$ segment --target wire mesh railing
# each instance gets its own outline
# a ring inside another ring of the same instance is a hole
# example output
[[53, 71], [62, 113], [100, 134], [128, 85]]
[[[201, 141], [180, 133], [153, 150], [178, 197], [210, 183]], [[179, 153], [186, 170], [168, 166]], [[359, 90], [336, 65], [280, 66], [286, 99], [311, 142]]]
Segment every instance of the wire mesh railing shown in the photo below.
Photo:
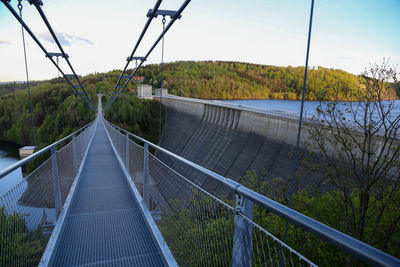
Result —
[[[310, 247], [309, 250], [318, 250], [318, 245], [330, 246], [329, 251], [341, 250], [347, 264], [357, 259], [368, 264], [379, 266], [400, 266], [400, 260], [366, 244], [253, 191], [237, 182], [217, 174], [147, 141], [105, 121], [107, 132], [130, 177], [136, 186], [147, 208], [150, 212], [177, 263], [183, 266], [286, 266], [314, 266], [315, 264], [290, 246], [266, 230], [273, 224], [284, 225], [285, 220], [290, 221], [290, 226], [298, 229], [297, 235], [305, 237], [311, 235], [310, 240], [304, 240], [309, 245], [309, 241], [314, 240], [316, 247]], [[169, 159], [168, 165], [149, 152], [149, 147]], [[313, 256], [313, 260], [320, 260]]]
[[252, 220], [253, 205], [250, 201], [238, 198], [234, 201], [227, 199], [222, 200], [217, 196], [205, 190], [193, 181], [183, 176], [149, 152], [147, 143], [142, 146], [129, 138], [129, 134], [123, 134], [105, 120], [105, 125], [110, 138], [125, 167], [151, 213], [164, 239], [178, 264], [182, 266], [303, 266], [314, 266], [316, 265], [261, 227]]
[[[70, 135], [24, 159], [0, 171], [0, 179], [16, 169], [20, 168], [40, 155], [50, 151], [50, 157], [11, 189], [0, 197], [0, 266], [33, 266], [39, 263], [56, 223], [80, 167], [96, 126], [96, 120]], [[68, 141], [71, 141], [57, 151], [56, 147]]]

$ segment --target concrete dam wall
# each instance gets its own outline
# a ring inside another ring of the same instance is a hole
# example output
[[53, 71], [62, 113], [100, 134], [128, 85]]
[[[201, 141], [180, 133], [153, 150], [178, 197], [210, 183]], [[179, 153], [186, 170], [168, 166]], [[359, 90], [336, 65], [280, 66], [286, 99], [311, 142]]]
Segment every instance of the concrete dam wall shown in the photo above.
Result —
[[[292, 157], [297, 136], [298, 122], [297, 117], [284, 114], [273, 114], [253, 109], [246, 108], [217, 101], [210, 101], [170, 96], [162, 99], [162, 103], [166, 110], [167, 117], [160, 144], [167, 149], [219, 174], [237, 181], [244, 176], [247, 170], [255, 170], [259, 176], [265, 169], [267, 178], [278, 177], [285, 179], [289, 177], [292, 171]], [[158, 157], [186, 177], [205, 187], [210, 192], [219, 192], [223, 189], [209, 178], [159, 153]], [[306, 138], [306, 130], [302, 136]]]

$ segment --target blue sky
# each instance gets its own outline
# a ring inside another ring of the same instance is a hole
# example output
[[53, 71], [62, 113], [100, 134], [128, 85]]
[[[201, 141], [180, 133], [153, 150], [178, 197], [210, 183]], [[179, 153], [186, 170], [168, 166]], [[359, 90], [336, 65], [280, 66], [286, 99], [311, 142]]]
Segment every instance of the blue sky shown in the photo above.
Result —
[[[304, 65], [309, 13], [311, 0], [255, 0], [251, 1], [223, 0], [192, 0], [180, 19], [165, 37], [165, 61], [188, 60], [229, 60], [283, 66], [291, 65], [295, 66]], [[343, 69], [359, 75], [370, 63], [381, 62], [383, 57], [390, 57], [392, 65], [400, 63], [400, 0], [355, 0], [351, 1], [339, 0], [315, 0], [315, 9], [309, 65]], [[59, 35], [74, 67], [79, 74], [85, 74], [123, 68], [126, 58], [130, 53], [145, 23], [147, 10], [153, 7], [155, 1], [119, 0], [110, 1], [44, 0], [43, 9], [53, 27]], [[24, 70], [20, 26], [4, 6], [0, 3], [0, 81], [24, 80]], [[52, 78], [58, 73], [30, 37], [26, 37], [30, 75], [33, 80]], [[34, 7], [24, 0], [23, 17], [49, 51], [56, 52], [56, 47], [51, 41], [49, 34]], [[152, 24], [138, 51], [137, 56], [143, 55], [150, 47], [162, 29], [161, 18], [157, 18]], [[177, 9], [184, 0], [164, 0], [161, 9]], [[148, 63], [159, 63], [161, 58], [159, 46], [149, 58]], [[16, 8], [17, 0], [11, 0], [12, 5]], [[65, 63], [61, 61], [61, 66], [65, 67]]]

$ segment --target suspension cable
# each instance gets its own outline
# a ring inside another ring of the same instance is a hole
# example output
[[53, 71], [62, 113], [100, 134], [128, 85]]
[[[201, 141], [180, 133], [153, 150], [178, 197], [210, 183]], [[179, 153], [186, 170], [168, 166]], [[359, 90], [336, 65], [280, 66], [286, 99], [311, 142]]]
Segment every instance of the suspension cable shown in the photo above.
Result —
[[42, 9], [40, 6], [42, 4], [41, 1], [37, 0], [31, 0], [38, 11], [43, 20], [52, 36], [62, 54], [66, 61], [79, 85], [82, 90], [83, 94], [89, 99], [89, 98], [81, 82], [72, 65], [69, 60], [69, 58], [66, 54], [57, 37], [49, 22]]
[[[24, 55], [25, 69], [27, 85], [28, 93], [29, 108], [30, 112], [31, 124], [32, 136], [34, 145], [37, 149], [36, 137], [34, 125], [33, 115], [33, 111], [31, 98], [30, 87], [29, 76], [27, 59], [25, 42], [24, 33], [24, 28], [21, 22], [21, 27], [22, 39]], [[19, 13], [22, 20], [22, 9], [23, 7], [21, 1], [23, 0], [19, 0], [18, 3], [18, 5]]]
[[14, 17], [22, 24], [24, 28], [29, 34], [32, 38], [53, 64], [60, 72], [70, 85], [77, 94], [81, 96], [81, 97], [92, 110], [96, 110], [95, 109], [91, 102], [87, 99], [81, 95], [81, 94], [72, 83], [71, 81], [66, 75], [59, 67], [53, 59], [52, 57], [35, 35], [30, 29], [27, 25], [12, 7], [8, 1], [9, 0], [1, 0], [1, 1], [9, 10]]
[[[132, 59], [138, 47], [142, 40], [156, 13], [158, 9], [161, 4], [162, 0], [157, 0], [157, 1], [150, 14], [148, 12], [148, 19], [136, 43], [134, 48], [131, 53], [128, 59]], [[111, 95], [107, 102], [106, 107], [107, 107], [110, 101], [119, 85], [121, 79], [125, 73], [129, 65], [131, 60], [127, 60], [127, 61], [121, 75], [120, 75]], [[137, 66], [136, 64], [136, 68], [137, 70]]]
[[[185, 1], [177, 11], [171, 16], [171, 20], [165, 28], [165, 29], [160, 35], [144, 57], [142, 59], [140, 63], [137, 68], [136, 68], [125, 82], [119, 89], [120, 89], [118, 92], [114, 93], [116, 87], [115, 87], [113, 92], [108, 101], [104, 109], [105, 110], [107, 110], [112, 103], [117, 99], [120, 94], [125, 88], [132, 78], [140, 68], [161, 40], [164, 35], [165, 35], [175, 22], [175, 21], [181, 17], [181, 14], [190, 2], [192, 0], [185, 0]], [[155, 17], [155, 12], [150, 13], [149, 11], [148, 16], [151, 16], [153, 13]]]
[[[302, 98], [301, 102], [300, 115], [298, 129], [296, 145], [296, 150], [294, 159], [293, 164], [293, 169], [291, 182], [290, 187], [289, 202], [288, 207], [291, 208], [292, 202], [292, 197], [294, 192], [295, 182], [295, 176], [297, 171], [297, 167], [299, 159], [300, 147], [299, 149], [300, 143], [301, 131], [302, 125], [302, 121], [304, 109], [305, 94], [307, 81], [307, 75], [309, 55], [310, 46], [313, 15], [314, 4], [314, 0], [312, 0], [311, 4], [311, 8], [309, 22], [309, 26], [307, 46], [305, 66], [305, 70], [303, 84]], [[283, 242], [286, 242], [287, 235], [288, 229], [288, 221], [286, 221], [285, 231], [284, 238]]]
[[[162, 101], [163, 83], [163, 71], [164, 61], [163, 63], [164, 57], [164, 39], [165, 35], [163, 35], [162, 40], [162, 45], [161, 64], [161, 76], [160, 89], [159, 108], [159, 143], [161, 140], [161, 132], [162, 114]], [[165, 26], [166, 20], [164, 15], [162, 20], [163, 28], [163, 33], [165, 30]]]
[[[60, 105], [62, 114], [61, 118], [62, 126], [62, 132], [64, 132], [64, 111], [61, 95], [62, 95], [61, 92], [61, 82], [59, 69], [57, 67], [57, 77], [58, 85], [60, 100]], [[58, 67], [59, 65], [59, 58], [57, 55], [56, 60]]]

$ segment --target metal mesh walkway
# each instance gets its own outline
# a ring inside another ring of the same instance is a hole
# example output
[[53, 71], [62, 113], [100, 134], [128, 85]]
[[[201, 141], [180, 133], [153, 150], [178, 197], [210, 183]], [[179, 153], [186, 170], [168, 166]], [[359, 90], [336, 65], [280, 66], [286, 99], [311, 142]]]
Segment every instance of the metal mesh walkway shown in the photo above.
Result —
[[157, 245], [154, 241], [140, 210], [135, 198], [113, 151], [102, 121], [100, 118], [94, 134], [93, 140], [88, 152], [87, 158], [69, 210], [52, 257], [51, 265], [56, 266], [163, 266], [164, 262]]

